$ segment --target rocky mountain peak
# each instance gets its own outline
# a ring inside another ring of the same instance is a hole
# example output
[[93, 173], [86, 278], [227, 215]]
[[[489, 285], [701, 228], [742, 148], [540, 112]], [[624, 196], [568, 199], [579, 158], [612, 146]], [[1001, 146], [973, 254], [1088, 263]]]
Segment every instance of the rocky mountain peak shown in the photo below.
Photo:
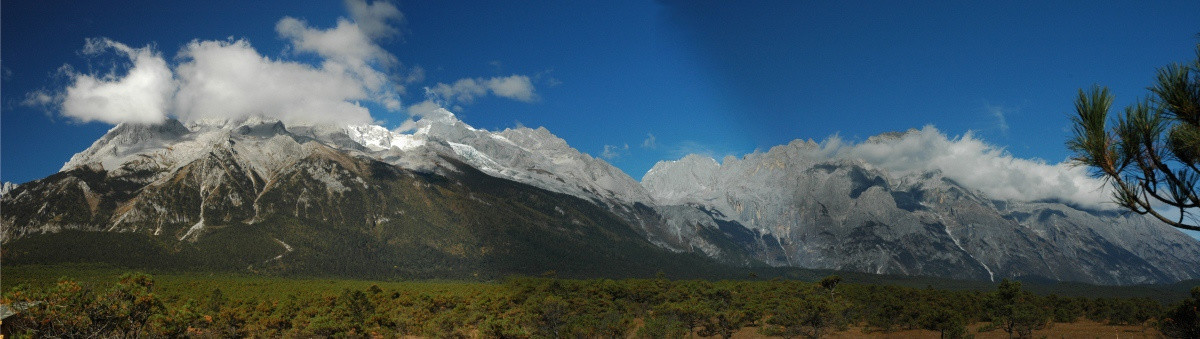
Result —
[[138, 153], [146, 149], [161, 147], [179, 141], [191, 131], [176, 119], [170, 118], [158, 124], [147, 124], [121, 123], [111, 129], [87, 149], [73, 156], [59, 171], [63, 171], [92, 163], [100, 163], [106, 168], [115, 168], [122, 164], [118, 161], [125, 156]]
[[448, 156], [456, 158], [493, 176], [512, 180], [556, 192], [564, 193], [591, 200], [608, 201], [621, 204], [648, 203], [651, 199], [642, 187], [625, 173], [600, 159], [594, 158], [575, 149], [543, 127], [536, 129], [521, 127], [496, 132], [475, 128], [458, 119], [454, 114], [444, 109], [423, 113], [421, 119], [401, 127], [413, 132], [390, 131], [380, 125], [347, 126], [344, 131], [351, 139], [371, 151], [383, 161], [411, 169], [424, 168], [439, 161], [433, 157]]
[[276, 120], [274, 121], [260, 121], [243, 123], [235, 129], [235, 133], [245, 136], [263, 138], [268, 138], [277, 135], [288, 134], [288, 130], [281, 121]]
[[917, 134], [921, 132], [919, 129], [911, 128], [907, 130], [902, 132], [898, 131], [888, 132], [881, 133], [870, 137], [864, 142], [868, 143], [892, 143], [905, 137], [912, 134]]
[[692, 154], [675, 161], [661, 161], [654, 166], [644, 175], [641, 183], [658, 204], [675, 205], [701, 201], [696, 198], [711, 197], [717, 184], [717, 175], [721, 165], [714, 159], [705, 155]]
[[0, 196], [2, 196], [6, 195], [10, 192], [17, 188], [20, 185], [5, 181], [1, 184], [0, 185]]

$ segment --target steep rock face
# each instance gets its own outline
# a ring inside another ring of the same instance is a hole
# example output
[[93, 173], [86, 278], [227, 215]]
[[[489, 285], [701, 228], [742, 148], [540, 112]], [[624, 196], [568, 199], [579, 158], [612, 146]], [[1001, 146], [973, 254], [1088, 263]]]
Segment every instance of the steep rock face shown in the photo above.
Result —
[[118, 178], [110, 180], [99, 166], [84, 166], [57, 173], [46, 178], [24, 184], [3, 196], [3, 214], [0, 219], [3, 224], [0, 240], [6, 241], [31, 234], [77, 229], [99, 231], [107, 228], [107, 222], [111, 217], [118, 201], [128, 199], [141, 184]]
[[[831, 158], [813, 142], [798, 141], [739, 159], [730, 157], [718, 164], [715, 160], [692, 155], [675, 162], [659, 162], [641, 181], [658, 202], [669, 205], [692, 204], [718, 212], [756, 232], [779, 238], [783, 259], [760, 254], [755, 257], [772, 265], [838, 269], [868, 272], [994, 280], [1007, 277], [1037, 276], [1051, 279], [1116, 284], [1171, 282], [1200, 276], [1200, 259], [1188, 255], [1200, 252], [1200, 243], [1173, 229], [1144, 218], [1103, 211], [1087, 211], [1052, 202], [995, 201], [941, 176], [937, 171], [896, 177], [859, 160]], [[880, 137], [868, 142], [888, 142]]]
[[19, 185], [9, 182], [3, 182], [0, 186], [0, 196], [5, 195], [9, 192], [16, 188]]

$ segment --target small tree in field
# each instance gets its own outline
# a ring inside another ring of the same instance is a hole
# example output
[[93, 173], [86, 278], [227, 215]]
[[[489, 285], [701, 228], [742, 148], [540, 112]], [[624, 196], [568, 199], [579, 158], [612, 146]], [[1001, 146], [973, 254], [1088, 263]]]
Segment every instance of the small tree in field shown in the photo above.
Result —
[[938, 331], [940, 338], [944, 339], [957, 338], [963, 338], [966, 334], [966, 327], [967, 320], [958, 312], [945, 305], [935, 305], [932, 309], [928, 309], [921, 315], [920, 324], [921, 328], [934, 331]]
[[1183, 338], [1200, 338], [1200, 285], [1191, 289], [1191, 298], [1187, 299], [1176, 305], [1165, 313], [1159, 323], [1159, 328], [1162, 333], [1170, 337]]
[[1021, 282], [1004, 279], [999, 285], [996, 291], [990, 296], [994, 322], [1011, 336], [1015, 335], [1023, 338], [1030, 337], [1033, 331], [1045, 328], [1050, 321], [1050, 314], [1034, 302], [1034, 296], [1029, 292], [1021, 290]]
[[760, 328], [759, 332], [764, 335], [791, 338], [801, 337], [808, 338], [819, 338], [836, 329], [843, 329], [849, 323], [845, 315], [846, 305], [824, 295], [806, 292], [799, 296], [782, 301], [779, 306], [766, 321], [766, 326]]
[[836, 275], [832, 275], [822, 279], [819, 283], [820, 286], [829, 292], [832, 299], [833, 298], [836, 287], [842, 280], [841, 276]]

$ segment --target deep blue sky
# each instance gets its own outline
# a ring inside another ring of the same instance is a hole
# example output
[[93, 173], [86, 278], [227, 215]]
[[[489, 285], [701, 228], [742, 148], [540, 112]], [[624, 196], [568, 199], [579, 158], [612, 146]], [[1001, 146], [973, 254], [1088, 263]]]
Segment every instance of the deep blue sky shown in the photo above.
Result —
[[[381, 44], [406, 67], [419, 66], [427, 70], [424, 82], [410, 86], [402, 101], [407, 105], [424, 100], [420, 87], [471, 77], [532, 76], [539, 100], [529, 103], [494, 97], [483, 98], [455, 113], [468, 123], [488, 130], [516, 126], [544, 126], [582, 151], [599, 157], [607, 144], [623, 150], [610, 161], [638, 180], [655, 162], [697, 152], [716, 156], [739, 155], [799, 138], [820, 140], [834, 134], [856, 141], [878, 133], [933, 125], [952, 137], [969, 131], [1019, 157], [1059, 162], [1069, 155], [1063, 146], [1077, 89], [1099, 83], [1111, 87], [1120, 107], [1144, 96], [1157, 67], [1193, 58], [1200, 26], [1200, 1], [1083, 3], [1075, 1], [1003, 2], [707, 2], [595, 1], [591, 2], [441, 1], [404, 1], [396, 4], [406, 17], [403, 37]], [[66, 80], [54, 74], [61, 65], [70, 64], [75, 70], [104, 69], [105, 63], [79, 55], [86, 38], [107, 37], [137, 48], [152, 43], [170, 62], [180, 48], [193, 39], [245, 38], [263, 55], [282, 58], [286, 42], [275, 33], [275, 25], [284, 15], [301, 18], [318, 27], [330, 27], [346, 12], [342, 3], [213, 1], [193, 2], [123, 1], [5, 1], [1, 10], [0, 180], [22, 183], [52, 174], [74, 153], [82, 150], [112, 126], [96, 122], [81, 125], [55, 113], [20, 105], [30, 91], [61, 89]], [[405, 114], [374, 111], [372, 117], [394, 127], [406, 118]], [[655, 147], [642, 147], [649, 133], [655, 136]]]

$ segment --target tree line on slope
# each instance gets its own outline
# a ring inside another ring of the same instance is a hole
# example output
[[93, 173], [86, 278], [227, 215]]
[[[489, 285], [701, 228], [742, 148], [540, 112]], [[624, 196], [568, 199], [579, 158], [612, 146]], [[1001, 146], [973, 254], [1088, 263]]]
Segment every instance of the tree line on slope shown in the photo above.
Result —
[[994, 291], [954, 291], [874, 285], [844, 284], [834, 275], [815, 283], [786, 280], [760, 281], [673, 281], [665, 279], [583, 280], [513, 277], [498, 287], [458, 293], [381, 289], [376, 284], [364, 290], [346, 289], [339, 295], [293, 294], [279, 300], [231, 299], [218, 289], [190, 296], [162, 298], [154, 292], [155, 281], [146, 274], [126, 274], [109, 289], [94, 288], [67, 279], [42, 289], [19, 286], [5, 292], [2, 302], [17, 313], [3, 320], [5, 329], [20, 337], [175, 337], [318, 336], [347, 337], [419, 335], [437, 337], [536, 338], [578, 337], [599, 338], [679, 338], [697, 335], [727, 338], [746, 327], [756, 327], [759, 334], [789, 338], [817, 338], [855, 325], [873, 333], [917, 329], [938, 331], [944, 339], [968, 336], [967, 324], [985, 322], [980, 331], [1004, 331], [1011, 336], [1030, 337], [1035, 329], [1085, 319], [1112, 324], [1153, 324], [1169, 337], [1200, 337], [1200, 286], [1192, 290], [1192, 297], [1168, 308], [1148, 299], [1068, 298], [1052, 295], [1038, 296], [1022, 289], [1020, 282], [1002, 281]]

